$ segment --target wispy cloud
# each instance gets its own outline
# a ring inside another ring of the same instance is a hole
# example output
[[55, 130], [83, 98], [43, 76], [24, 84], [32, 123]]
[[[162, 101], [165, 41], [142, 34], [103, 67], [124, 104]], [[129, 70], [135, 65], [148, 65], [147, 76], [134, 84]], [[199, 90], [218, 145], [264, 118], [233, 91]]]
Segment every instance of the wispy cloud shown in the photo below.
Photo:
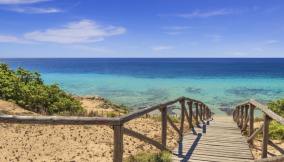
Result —
[[56, 8], [47, 8], [31, 7], [11, 7], [13, 8], [9, 8], [5, 10], [21, 13], [37, 14], [42, 14], [57, 13], [63, 12], [63, 10]]
[[22, 37], [10, 36], [2, 36], [1, 42], [18, 43], [19, 43], [19, 41], [46, 42], [64, 44], [74, 44], [91, 43], [104, 40], [107, 37], [124, 34], [127, 30], [123, 27], [115, 26], [108, 25], [110, 26], [103, 26], [98, 24], [94, 21], [86, 19], [85, 19], [75, 22], [68, 23], [68, 24], [63, 26], [60, 28], [54, 28], [43, 30], [36, 31], [25, 33]]
[[0, 43], [26, 43], [28, 42], [24, 40], [15, 36], [7, 35], [1, 35], [0, 33]]
[[191, 26], [166, 26], [161, 28], [165, 31], [163, 32], [169, 35], [178, 35], [183, 33], [187, 30], [191, 28]]
[[51, 0], [0, 0], [0, 4], [10, 5], [23, 4], [29, 4], [42, 2], [49, 1]]
[[220, 9], [212, 10], [208, 11], [196, 10], [192, 12], [186, 13], [169, 14], [163, 15], [159, 15], [162, 16], [172, 16], [177, 17], [190, 19], [191, 18], [206, 18], [220, 16], [231, 15], [235, 14], [239, 14], [243, 12], [243, 10], [237, 9], [229, 9], [223, 8], [225, 9]]
[[28, 33], [25, 34], [24, 37], [29, 40], [37, 41], [42, 42], [63, 43], [88, 43], [93, 42], [100, 41], [104, 40], [104, 38], [125, 33], [126, 31], [127, 30], [123, 27], [109, 26], [102, 26], [98, 25], [95, 21], [85, 19], [77, 22], [73, 22], [68, 24], [61, 28], [57, 28], [49, 29], [42, 31], [36, 31]]
[[173, 49], [173, 46], [163, 45], [158, 45], [160, 46], [156, 46], [152, 48], [154, 51], [163, 51]]
[[50, 7], [30, 7], [32, 6], [28, 4], [31, 4], [43, 2], [50, 1], [52, 0], [0, 0], [0, 5], [4, 5], [4, 6], [0, 8], [2, 10], [15, 12], [20, 13], [37, 14], [46, 14], [63, 12], [63, 10], [58, 8]]

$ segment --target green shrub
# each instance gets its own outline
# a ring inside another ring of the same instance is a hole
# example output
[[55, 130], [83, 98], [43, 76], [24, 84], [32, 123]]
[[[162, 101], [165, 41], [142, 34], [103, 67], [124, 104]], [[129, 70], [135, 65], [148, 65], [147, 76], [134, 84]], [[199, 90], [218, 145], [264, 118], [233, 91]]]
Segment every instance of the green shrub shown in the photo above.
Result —
[[[269, 126], [269, 134], [272, 139], [280, 140], [284, 140], [284, 126], [275, 121], [272, 120]], [[283, 117], [284, 117], [284, 99], [282, 99], [275, 101], [268, 104], [269, 109], [270, 109], [277, 114]]]
[[157, 153], [140, 153], [134, 156], [130, 156], [129, 158], [124, 161], [129, 162], [171, 162], [171, 153], [164, 151], [165, 152]]
[[108, 112], [106, 113], [107, 117], [114, 117], [118, 116], [118, 114], [114, 112]]
[[271, 110], [279, 115], [284, 116], [284, 99], [282, 99], [272, 102], [268, 103], [268, 106]]
[[0, 99], [8, 100], [9, 101], [13, 101], [19, 105], [29, 110], [40, 113], [51, 114], [74, 114], [81, 113], [84, 111], [82, 107], [80, 102], [75, 99], [69, 94], [60, 89], [57, 85], [45, 85], [42, 80], [40, 74], [36, 72], [31, 72], [22, 68], [18, 68], [16, 71], [12, 70], [5, 64], [0, 64]]
[[271, 139], [278, 140], [284, 140], [284, 126], [280, 124], [275, 121], [271, 121], [270, 125], [269, 126], [269, 135]]

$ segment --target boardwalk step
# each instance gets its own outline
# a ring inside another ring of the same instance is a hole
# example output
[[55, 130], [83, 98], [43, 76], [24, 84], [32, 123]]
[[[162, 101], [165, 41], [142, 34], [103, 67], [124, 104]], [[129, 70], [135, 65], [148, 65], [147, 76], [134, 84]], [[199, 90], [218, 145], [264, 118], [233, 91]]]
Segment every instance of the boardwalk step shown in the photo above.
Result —
[[183, 137], [182, 143], [180, 144], [180, 148], [178, 147], [173, 150], [174, 155], [172, 157], [172, 161], [179, 161], [186, 162], [184, 161], [201, 162], [253, 162], [253, 157], [245, 138], [241, 134], [240, 130], [233, 121], [231, 117], [224, 117], [220, 118], [220, 121], [217, 117], [208, 125], [204, 125], [200, 124], [201, 128], [194, 128], [197, 134], [189, 133], [185, 134]]

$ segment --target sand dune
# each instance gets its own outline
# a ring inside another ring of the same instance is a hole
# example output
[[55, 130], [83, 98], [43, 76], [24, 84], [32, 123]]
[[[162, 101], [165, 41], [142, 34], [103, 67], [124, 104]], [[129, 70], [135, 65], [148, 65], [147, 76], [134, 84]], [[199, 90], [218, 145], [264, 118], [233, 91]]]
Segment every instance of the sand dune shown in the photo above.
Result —
[[[28, 161], [105, 161], [103, 162], [112, 161], [113, 145], [113, 132], [111, 127], [107, 126], [97, 126], [99, 125], [88, 126], [44, 125], [11, 124], [10, 124], [0, 123], [0, 162], [13, 161], [19, 161], [23, 162]], [[126, 127], [146, 135], [160, 141], [161, 127], [160, 121], [149, 118], [139, 118], [128, 123], [124, 126]], [[150, 151], [159, 151], [153, 146], [145, 143], [137, 139], [125, 135], [124, 142], [124, 158], [130, 155], [134, 155], [139, 152]], [[36, 113], [29, 112], [5, 101], [1, 101], [0, 110], [14, 114], [12, 113], [20, 114], [21, 111], [25, 114], [30, 113], [34, 115]], [[169, 128], [168, 131], [168, 146], [172, 148], [177, 144], [178, 134]]]

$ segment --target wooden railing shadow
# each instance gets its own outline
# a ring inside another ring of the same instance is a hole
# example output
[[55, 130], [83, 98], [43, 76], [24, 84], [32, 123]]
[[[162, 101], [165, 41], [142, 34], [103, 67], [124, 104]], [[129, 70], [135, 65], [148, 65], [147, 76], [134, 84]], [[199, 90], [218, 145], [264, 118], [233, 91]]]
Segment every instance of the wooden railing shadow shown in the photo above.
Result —
[[[202, 137], [202, 133], [198, 133], [196, 136], [196, 137], [188, 151], [187, 151], [185, 155], [182, 155], [182, 151], [181, 152], [180, 154], [180, 150], [178, 155], [175, 155], [179, 157], [183, 159], [179, 160], [182, 162], [186, 162], [189, 161], [193, 153], [198, 145], [199, 142]], [[182, 150], [182, 148], [182, 147], [178, 149], [181, 149]]]
[[179, 160], [182, 162], [186, 162], [189, 161], [193, 153], [198, 145], [198, 144], [201, 139], [203, 134], [206, 134], [207, 130], [207, 125], [209, 125], [209, 120], [205, 122], [203, 122], [202, 128], [199, 124], [199, 126], [202, 130], [202, 133], [197, 133], [194, 128], [191, 130], [195, 130], [191, 132], [193, 133], [192, 134], [196, 136], [196, 137], [191, 145], [191, 146], [188, 150], [184, 156], [183, 154], [183, 138], [179, 143], [178, 152], [179, 153], [175, 155], [178, 157], [183, 159]]
[[[180, 97], [172, 101], [167, 102], [146, 108], [131, 113], [120, 117], [109, 118], [103, 117], [73, 117], [51, 116], [24, 116], [4, 115], [0, 114], [0, 122], [8, 123], [31, 124], [50, 124], [55, 125], [59, 124], [72, 125], [107, 125], [112, 126], [114, 135], [113, 158], [113, 162], [122, 162], [123, 158], [123, 138], [124, 134], [128, 135], [141, 140], [150, 144], [156, 147], [161, 150], [166, 150], [170, 151], [167, 147], [167, 125], [169, 124], [179, 135], [179, 141], [182, 141], [183, 136], [184, 132], [184, 122], [187, 121], [190, 129], [196, 134], [194, 127], [194, 125], [201, 127], [199, 124], [199, 121], [204, 121], [211, 118], [212, 114], [213, 114], [207, 105], [200, 101], [189, 98], [184, 97]], [[157, 110], [161, 111], [161, 141], [157, 141], [133, 130], [124, 127], [124, 124], [132, 120]], [[174, 123], [168, 114], [168, 107], [176, 103], [180, 103], [180, 127], [178, 128]], [[193, 113], [193, 104], [195, 107], [195, 113]]]
[[[279, 123], [283, 125], [284, 125], [284, 118], [283, 118], [272, 111], [265, 105], [260, 103], [255, 100], [251, 99], [251, 100], [238, 104], [233, 112], [233, 118], [241, 130], [243, 132], [247, 130], [248, 130], [248, 137], [247, 141], [252, 148], [253, 146], [253, 140], [256, 136], [258, 133], [262, 132], [263, 135], [262, 140], [261, 155], [261, 159], [255, 161], [258, 162], [284, 162], [284, 150], [278, 146], [269, 139], [269, 124], [271, 120], [274, 120]], [[256, 130], [254, 130], [254, 115], [255, 109], [259, 109], [263, 114], [263, 125], [262, 125]], [[283, 156], [277, 156], [268, 158], [267, 154], [273, 155], [268, 152], [268, 145], [272, 146], [274, 148], [279, 151], [282, 155]]]

